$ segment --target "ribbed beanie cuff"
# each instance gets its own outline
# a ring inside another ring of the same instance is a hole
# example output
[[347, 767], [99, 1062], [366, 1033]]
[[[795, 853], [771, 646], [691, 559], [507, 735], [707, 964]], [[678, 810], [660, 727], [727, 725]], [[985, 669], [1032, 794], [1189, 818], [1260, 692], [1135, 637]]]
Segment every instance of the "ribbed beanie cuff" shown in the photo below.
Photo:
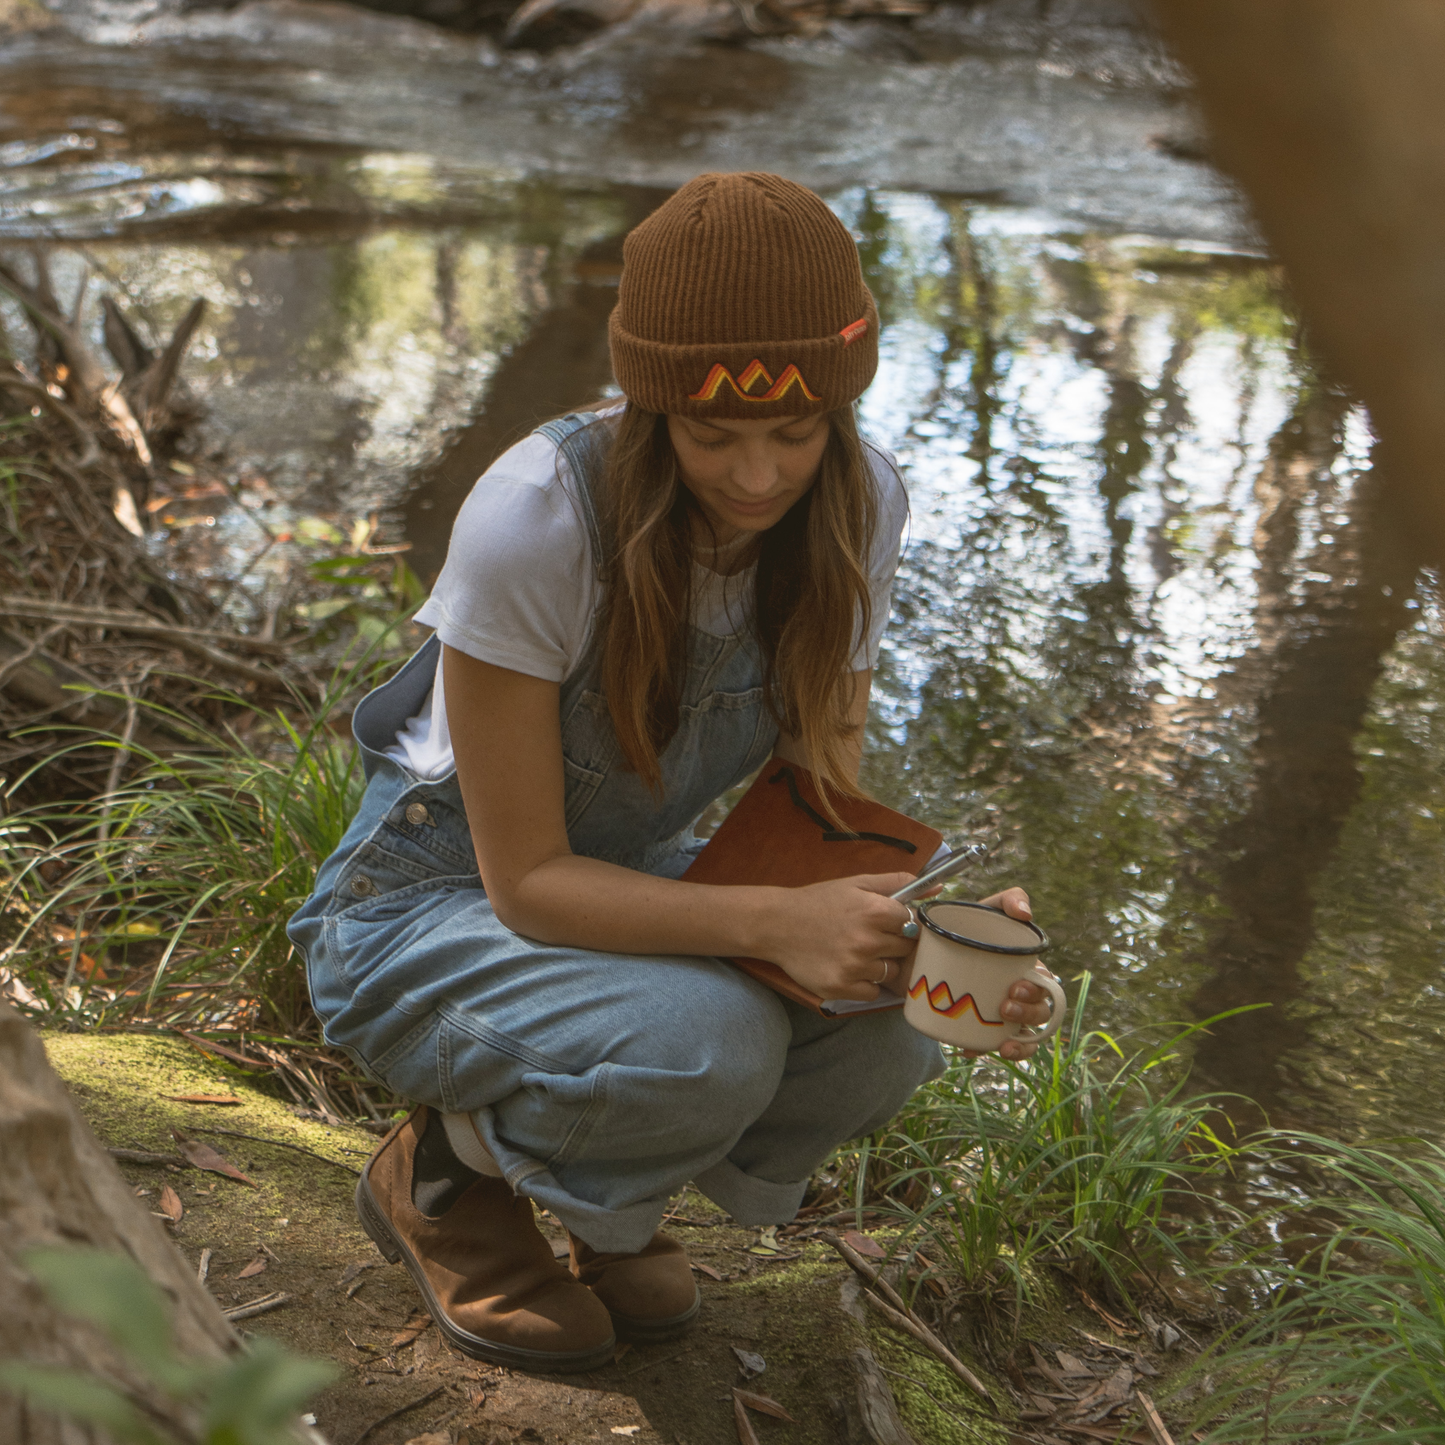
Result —
[[878, 320], [873, 298], [864, 284], [855, 243], [841, 222], [815, 193], [773, 174], [703, 174], [687, 184], [627, 237], [618, 304], [610, 317], [609, 334], [614, 375], [628, 399], [647, 411], [733, 419], [812, 414], [846, 407], [866, 389], [876, 371]]

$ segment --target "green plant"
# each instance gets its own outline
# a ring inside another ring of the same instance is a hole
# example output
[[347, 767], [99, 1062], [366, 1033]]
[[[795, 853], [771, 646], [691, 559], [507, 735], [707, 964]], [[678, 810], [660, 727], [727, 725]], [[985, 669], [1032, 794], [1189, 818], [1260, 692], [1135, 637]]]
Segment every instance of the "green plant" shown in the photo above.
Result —
[[1312, 1135], [1272, 1135], [1266, 1146], [1284, 1152], [1335, 1191], [1277, 1212], [1270, 1233], [1290, 1246], [1286, 1255], [1276, 1245], [1256, 1253], [1253, 1271], [1265, 1287], [1241, 1329], [1215, 1343], [1181, 1384], [1183, 1397], [1198, 1396], [1193, 1424], [1211, 1445], [1246, 1441], [1309, 1442], [1313, 1445], [1441, 1445], [1445, 1440], [1445, 1151], [1417, 1140], [1402, 1141], [1420, 1157], [1409, 1159], [1380, 1146], [1350, 1146]]
[[44, 1411], [99, 1426], [127, 1445], [296, 1445], [295, 1419], [303, 1404], [338, 1373], [329, 1363], [295, 1357], [271, 1341], [255, 1341], [248, 1350], [229, 1359], [198, 1361], [177, 1357], [161, 1292], [132, 1259], [98, 1250], [34, 1249], [22, 1261], [55, 1306], [65, 1314], [98, 1327], [154, 1389], [128, 1389], [112, 1381], [71, 1369], [12, 1360], [0, 1362], [0, 1387]]
[[143, 759], [139, 773], [98, 802], [37, 808], [11, 815], [0, 835], [0, 868], [8, 880], [0, 908], [23, 921], [8, 951], [7, 964], [55, 1016], [66, 1014], [95, 1023], [145, 1015], [154, 1019], [240, 1023], [287, 1032], [305, 1031], [306, 990], [284, 931], [287, 918], [311, 892], [317, 867], [337, 846], [366, 786], [357, 752], [331, 725], [339, 697], [353, 690], [358, 667], [339, 675], [319, 704], [266, 716], [253, 713], [247, 733], [199, 734], [179, 713], [151, 709], [193, 742], [168, 755], [131, 749]]
[[1082, 1282], [1107, 1281], [1127, 1296], [1131, 1276], [1181, 1254], [1180, 1206], [1197, 1201], [1193, 1178], [1227, 1168], [1238, 1151], [1213, 1128], [1225, 1095], [1185, 1096], [1186, 1073], [1177, 1066], [1183, 1043], [1210, 1022], [1179, 1026], [1161, 1042], [1131, 1050], [1102, 1030], [1084, 1030], [1090, 980], [1086, 973], [1073, 1009], [1074, 1031], [1048, 1041], [1030, 1062], [960, 1061], [941, 1080], [919, 1092], [902, 1114], [859, 1155], [859, 1197], [866, 1178], [883, 1208], [902, 1224], [904, 1249], [920, 1253], [966, 1288], [988, 1291], [1008, 1283], [1020, 1301], [1030, 1297], [1039, 1257], [1070, 1266]]

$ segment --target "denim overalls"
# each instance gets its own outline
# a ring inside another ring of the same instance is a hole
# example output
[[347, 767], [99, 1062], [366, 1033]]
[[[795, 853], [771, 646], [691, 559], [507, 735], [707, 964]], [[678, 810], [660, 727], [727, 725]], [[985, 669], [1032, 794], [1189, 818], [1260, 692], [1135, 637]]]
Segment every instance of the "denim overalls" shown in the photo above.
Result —
[[[481, 884], [455, 773], [435, 782], [421, 781], [383, 753], [431, 689], [440, 645], [434, 636], [389, 681], [362, 700], [352, 722], [370, 780], [361, 808], [287, 932], [306, 957], [311, 997], [329, 1043], [341, 1047], [402, 1096], [450, 1112], [469, 1111], [508, 1180], [600, 1251], [640, 1251], [655, 1232], [670, 1194], [689, 1181], [746, 1225], [784, 1222], [794, 1216], [810, 1174], [839, 1143], [882, 1126], [920, 1083], [942, 1071], [940, 1050], [891, 1011], [830, 1022], [782, 998], [723, 960], [694, 956], [633, 956], [542, 944], [514, 933], [497, 920]], [[749, 635], [719, 637], [692, 630], [680, 727], [663, 753], [661, 799], [621, 766], [607, 708], [585, 664], [561, 685], [566, 825], [572, 852], [675, 878], [701, 849], [691, 824], [709, 803], [764, 763], [776, 741], [776, 726], [763, 704], [760, 660]], [[570, 445], [591, 417], [569, 417], [540, 429], [566, 449], [598, 551], [589, 489], [596, 477], [596, 448]]]

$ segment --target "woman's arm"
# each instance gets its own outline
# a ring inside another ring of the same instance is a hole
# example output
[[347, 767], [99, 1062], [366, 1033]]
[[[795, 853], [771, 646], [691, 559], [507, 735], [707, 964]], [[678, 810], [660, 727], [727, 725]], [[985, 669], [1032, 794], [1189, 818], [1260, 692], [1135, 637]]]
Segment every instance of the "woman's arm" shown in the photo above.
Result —
[[[542, 941], [614, 952], [749, 956], [774, 960], [802, 985], [827, 998], [875, 999], [883, 960], [904, 956], [911, 946], [900, 935], [909, 910], [885, 896], [909, 880], [907, 873], [841, 880], [801, 889], [726, 887], [665, 880], [571, 853], [566, 834], [558, 685], [492, 665], [444, 646], [444, 683], [458, 777], [484, 885], [499, 918], [516, 932]], [[866, 681], [859, 691], [866, 711]]]
[[[1045, 991], [1031, 983], [1022, 980], [1012, 985], [1009, 996], [1002, 1006], [1003, 1015], [1031, 1027], [1042, 1026], [1049, 1018], [1050, 1008]], [[861, 762], [872, 671], [860, 671], [853, 674], [855, 690], [851, 708], [852, 735], [849, 740], [850, 777], [856, 779]], [[999, 908], [1014, 917], [1030, 919], [1032, 915], [1028, 896], [1024, 889], [1014, 886], [980, 901]], [[778, 757], [805, 768], [809, 766], [807, 754], [799, 739], [781, 734], [775, 752]], [[1003, 1057], [1016, 1061], [1030, 1057], [1037, 1050], [1037, 1043], [1016, 1038], [1005, 1042], [1000, 1051]], [[901, 994], [911, 971], [911, 944], [905, 966], [899, 969], [890, 991]]]

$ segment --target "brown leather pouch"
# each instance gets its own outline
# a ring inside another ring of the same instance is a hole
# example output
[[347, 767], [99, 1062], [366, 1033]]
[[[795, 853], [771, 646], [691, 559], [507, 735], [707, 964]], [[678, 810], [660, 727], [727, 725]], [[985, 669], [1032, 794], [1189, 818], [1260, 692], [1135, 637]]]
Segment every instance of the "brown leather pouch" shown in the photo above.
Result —
[[[906, 872], [916, 876], [927, 867], [943, 841], [940, 833], [874, 801], [865, 799], [835, 799], [844, 829], [835, 828], [825, 814], [811, 773], [775, 759], [769, 762], [682, 877], [685, 881], [709, 884], [797, 887], [855, 875]], [[776, 991], [828, 1017], [838, 1016], [816, 995], [803, 988], [773, 962], [735, 957], [732, 962]], [[870, 1007], [902, 1007], [900, 998]]]

